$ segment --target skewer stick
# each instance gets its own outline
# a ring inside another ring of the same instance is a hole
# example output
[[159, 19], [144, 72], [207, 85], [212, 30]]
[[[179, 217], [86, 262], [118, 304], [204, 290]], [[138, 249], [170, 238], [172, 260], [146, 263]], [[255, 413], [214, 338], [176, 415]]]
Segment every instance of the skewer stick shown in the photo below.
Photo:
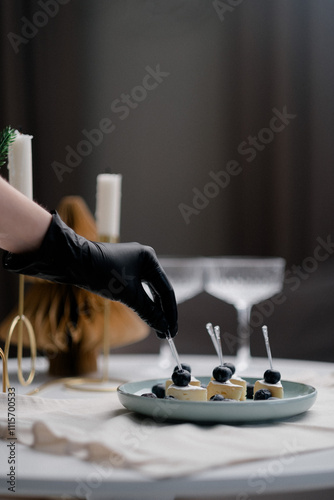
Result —
[[265, 342], [266, 350], [267, 350], [267, 354], [270, 366], [270, 369], [273, 370], [273, 365], [271, 351], [269, 341], [268, 333], [268, 329], [266, 325], [264, 325], [263, 327], [262, 325], [262, 330]]
[[219, 357], [219, 348], [216, 337], [214, 331], [213, 326], [211, 323], [207, 323], [206, 326], [206, 328], [210, 336], [217, 354]]
[[220, 365], [223, 365], [223, 356], [221, 343], [220, 334], [220, 328], [219, 326], [215, 326], [214, 328], [214, 332], [218, 349], [218, 353], [219, 357]]
[[168, 342], [173, 356], [175, 360], [179, 370], [182, 370], [182, 365], [181, 365], [179, 357], [173, 340], [170, 335], [169, 331], [167, 332], [166, 338]]

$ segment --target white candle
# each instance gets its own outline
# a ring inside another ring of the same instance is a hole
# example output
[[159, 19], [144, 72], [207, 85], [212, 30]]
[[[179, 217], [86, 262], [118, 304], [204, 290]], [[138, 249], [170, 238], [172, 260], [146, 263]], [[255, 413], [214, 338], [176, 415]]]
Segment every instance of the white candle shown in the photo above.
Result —
[[32, 136], [23, 134], [16, 131], [16, 137], [14, 141], [9, 147], [8, 156], [9, 182], [12, 186], [18, 190], [30, 199], [34, 198], [33, 197], [32, 170], [32, 147], [31, 149]]
[[119, 174], [99, 174], [97, 178], [96, 209], [96, 217], [97, 229], [99, 236], [110, 238], [111, 240], [118, 241], [120, 234], [120, 223], [121, 201], [121, 190], [122, 176]]

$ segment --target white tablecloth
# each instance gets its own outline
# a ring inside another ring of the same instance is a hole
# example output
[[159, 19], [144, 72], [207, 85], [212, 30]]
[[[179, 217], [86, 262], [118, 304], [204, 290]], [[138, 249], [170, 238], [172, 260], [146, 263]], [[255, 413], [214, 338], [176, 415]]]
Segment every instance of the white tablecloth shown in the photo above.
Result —
[[[37, 396], [25, 396], [20, 389], [16, 397], [16, 441], [32, 449], [56, 456], [71, 456], [78, 460], [97, 464], [104, 469], [123, 470], [132, 470], [149, 481], [184, 477], [235, 465], [251, 463], [266, 459], [268, 474], [286, 473], [299, 455], [334, 449], [334, 370], [317, 371], [317, 364], [304, 363], [301, 369], [293, 369], [290, 378], [295, 381], [310, 383], [318, 388], [318, 397], [316, 403], [307, 413], [283, 421], [253, 425], [215, 425], [205, 426], [187, 423], [158, 423], [147, 417], [133, 414], [121, 406], [115, 393], [99, 394], [80, 393], [66, 389], [61, 386], [51, 388]], [[0, 432], [3, 440], [2, 449], [8, 442], [7, 395], [0, 395]], [[196, 375], [210, 375], [210, 364], [217, 361], [213, 358], [204, 360], [191, 361]], [[130, 370], [127, 364], [131, 359], [131, 369], [135, 367], [134, 358], [125, 355], [121, 368], [118, 361], [118, 373]], [[264, 360], [257, 360], [253, 366], [251, 375], [262, 376]], [[253, 477], [253, 489], [261, 489], [261, 478]], [[137, 372], [137, 378], [144, 377], [148, 365], [143, 360], [142, 374]], [[275, 362], [285, 379], [284, 362]], [[7, 459], [1, 453], [1, 460]]]

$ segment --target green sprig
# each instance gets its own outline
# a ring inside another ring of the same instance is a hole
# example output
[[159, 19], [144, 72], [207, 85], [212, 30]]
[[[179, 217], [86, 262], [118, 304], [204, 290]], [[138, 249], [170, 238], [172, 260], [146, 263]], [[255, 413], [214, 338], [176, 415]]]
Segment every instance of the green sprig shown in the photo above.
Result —
[[13, 143], [16, 137], [16, 131], [9, 126], [8, 126], [3, 129], [3, 130], [0, 135], [0, 167], [6, 163], [7, 161], [8, 154], [9, 150], [9, 146]]

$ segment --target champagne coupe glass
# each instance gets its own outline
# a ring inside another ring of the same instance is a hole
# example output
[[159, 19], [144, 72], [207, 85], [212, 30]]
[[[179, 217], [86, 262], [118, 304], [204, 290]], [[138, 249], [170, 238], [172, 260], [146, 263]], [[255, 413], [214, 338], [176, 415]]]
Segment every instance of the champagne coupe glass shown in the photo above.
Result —
[[[203, 270], [202, 259], [199, 257], [159, 257], [159, 261], [165, 272], [174, 290], [177, 304], [182, 303], [192, 298], [198, 294], [203, 290]], [[159, 366], [166, 369], [171, 367], [171, 366], [174, 361], [171, 354], [169, 346], [167, 342], [162, 341], [159, 356]]]
[[251, 359], [250, 342], [250, 320], [251, 310], [254, 305], [267, 299], [278, 293], [282, 290], [284, 277], [285, 265], [285, 259], [278, 257], [232, 257], [221, 257], [207, 258], [205, 266], [205, 283], [204, 288], [210, 294], [234, 306], [237, 312], [238, 325], [237, 328], [237, 342], [236, 365], [239, 372], [244, 371], [248, 366]]

